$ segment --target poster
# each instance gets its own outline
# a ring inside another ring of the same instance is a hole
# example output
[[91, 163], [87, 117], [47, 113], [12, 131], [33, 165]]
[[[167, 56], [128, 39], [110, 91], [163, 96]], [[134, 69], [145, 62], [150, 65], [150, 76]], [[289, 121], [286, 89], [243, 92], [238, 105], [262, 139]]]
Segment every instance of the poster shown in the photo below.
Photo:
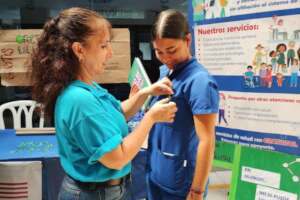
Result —
[[[300, 24], [300, 1], [296, 0], [239, 0], [235, 1], [217, 0], [203, 1], [191, 0], [189, 6], [189, 20], [193, 35], [193, 51], [196, 58], [214, 77], [219, 85], [220, 93], [220, 109], [216, 124], [216, 137], [218, 141], [263, 149], [300, 155], [300, 122], [298, 118], [300, 98]], [[200, 18], [200, 9], [202, 13]]]
[[[255, 14], [259, 13], [265, 15], [262, 13], [277, 11], [284, 11], [289, 9], [294, 8], [300, 7], [300, 0], [191, 0], [190, 12], [190, 21], [197, 22], [201, 22], [206, 20], [211, 21], [217, 20], [222, 18], [226, 18], [236, 16], [250, 14]], [[234, 20], [233, 18], [229, 20]]]

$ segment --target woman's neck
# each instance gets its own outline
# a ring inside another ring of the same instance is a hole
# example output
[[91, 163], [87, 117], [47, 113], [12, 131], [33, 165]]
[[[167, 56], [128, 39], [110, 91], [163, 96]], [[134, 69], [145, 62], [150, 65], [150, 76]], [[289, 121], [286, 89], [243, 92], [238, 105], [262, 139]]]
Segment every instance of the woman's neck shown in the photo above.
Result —
[[87, 84], [92, 85], [93, 80], [90, 74], [85, 70], [80, 70], [79, 75], [78, 73], [77, 79]]

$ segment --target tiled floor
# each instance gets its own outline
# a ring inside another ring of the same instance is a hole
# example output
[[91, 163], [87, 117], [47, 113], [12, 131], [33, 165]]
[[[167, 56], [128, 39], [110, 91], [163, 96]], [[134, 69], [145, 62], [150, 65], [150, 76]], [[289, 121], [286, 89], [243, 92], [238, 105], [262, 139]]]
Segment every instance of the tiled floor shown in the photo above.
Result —
[[227, 193], [228, 195], [228, 189], [209, 189], [207, 198], [205, 199], [208, 200], [227, 200], [228, 198]]
[[228, 198], [229, 187], [231, 178], [231, 171], [226, 171], [218, 169], [213, 169], [213, 172], [210, 173], [210, 181], [208, 195], [206, 199], [207, 200], [227, 200]]

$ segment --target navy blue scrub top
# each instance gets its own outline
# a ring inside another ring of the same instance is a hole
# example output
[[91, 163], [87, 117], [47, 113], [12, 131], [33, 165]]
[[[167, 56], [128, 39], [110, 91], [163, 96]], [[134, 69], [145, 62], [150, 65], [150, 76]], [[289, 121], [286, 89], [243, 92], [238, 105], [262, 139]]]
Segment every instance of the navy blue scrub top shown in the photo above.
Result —
[[[172, 80], [174, 93], [170, 100], [176, 103], [178, 110], [173, 123], [158, 123], [152, 128], [148, 143], [149, 153], [149, 179], [166, 191], [179, 196], [186, 196], [188, 192], [193, 179], [197, 150], [199, 141], [195, 131], [193, 115], [216, 113], [218, 112], [219, 98], [217, 83], [209, 74], [205, 68], [193, 58], [188, 61], [179, 65], [175, 69], [181, 68]], [[167, 76], [170, 71], [165, 64], [160, 69], [160, 79]], [[150, 105], [163, 98], [164, 97], [154, 97]]]

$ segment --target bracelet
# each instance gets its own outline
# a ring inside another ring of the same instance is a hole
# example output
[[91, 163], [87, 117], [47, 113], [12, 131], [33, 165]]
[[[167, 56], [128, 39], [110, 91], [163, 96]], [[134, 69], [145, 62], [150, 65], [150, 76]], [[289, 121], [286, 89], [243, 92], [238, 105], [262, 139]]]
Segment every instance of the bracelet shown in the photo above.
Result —
[[202, 194], [206, 191], [196, 190], [191, 188], [190, 191], [190, 192], [194, 193], [198, 195], [204, 195]]

